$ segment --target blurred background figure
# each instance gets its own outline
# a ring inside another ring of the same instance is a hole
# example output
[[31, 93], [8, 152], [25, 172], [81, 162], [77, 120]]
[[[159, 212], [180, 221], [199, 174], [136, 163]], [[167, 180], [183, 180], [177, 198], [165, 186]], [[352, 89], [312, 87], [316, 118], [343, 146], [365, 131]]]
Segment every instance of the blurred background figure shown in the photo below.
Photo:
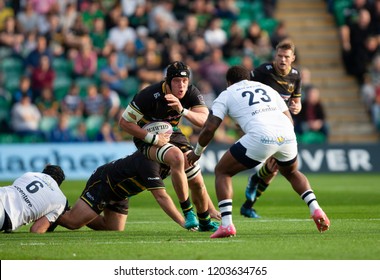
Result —
[[314, 86], [308, 88], [306, 94], [305, 99], [302, 103], [302, 108], [301, 112], [297, 115], [293, 115], [295, 123], [295, 130], [298, 135], [302, 137], [302, 136], [309, 135], [310, 132], [318, 133], [323, 136], [324, 140], [328, 140], [328, 125], [326, 119], [324, 107], [321, 102], [320, 97], [320, 92], [318, 88]]

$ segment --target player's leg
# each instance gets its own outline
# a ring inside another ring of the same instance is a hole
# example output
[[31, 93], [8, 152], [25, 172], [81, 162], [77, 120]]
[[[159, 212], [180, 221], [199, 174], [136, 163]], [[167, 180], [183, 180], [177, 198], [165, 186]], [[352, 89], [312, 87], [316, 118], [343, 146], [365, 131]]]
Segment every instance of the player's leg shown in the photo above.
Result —
[[[209, 210], [211, 200], [206, 189], [203, 178], [199, 168], [198, 174], [193, 178], [189, 179], [189, 187], [191, 191], [192, 199], [195, 205], [197, 210], [197, 214], [199, 222], [199, 231], [216, 231], [220, 224], [211, 220], [211, 216]], [[212, 208], [216, 211], [214, 207], [212, 203]], [[215, 211], [214, 214], [215, 216]]]
[[235, 159], [231, 154], [228, 150], [223, 156], [218, 163], [215, 168], [215, 183], [216, 193], [218, 201], [218, 205], [221, 213], [222, 219], [221, 225], [215, 233], [210, 238], [219, 238], [228, 237], [236, 235], [236, 230], [233, 223], [232, 218], [233, 187], [232, 184], [232, 176], [241, 171], [246, 169], [246, 167]]
[[171, 144], [167, 144], [159, 148], [153, 146], [148, 150], [149, 158], [165, 164], [170, 167], [171, 178], [173, 186], [179, 200], [181, 208], [184, 214], [185, 218], [185, 228], [190, 229], [198, 226], [198, 221], [194, 212], [193, 207], [189, 195], [189, 188], [187, 178], [185, 171], [185, 161], [183, 153], [179, 148]]
[[278, 167], [276, 162], [274, 158], [269, 158], [262, 166], [259, 171], [250, 176], [245, 192], [246, 200], [242, 206], [240, 210], [241, 215], [251, 218], [259, 218], [256, 212], [252, 207], [256, 202], [259, 197], [263, 194], [278, 172]]
[[126, 221], [127, 219], [127, 215], [125, 214], [118, 213], [109, 209], [105, 208], [107, 209], [104, 209], [104, 216], [100, 215], [99, 215], [90, 223], [87, 226], [92, 229], [97, 230], [123, 231], [125, 228]]
[[67, 228], [73, 230], [78, 229], [86, 225], [96, 218], [98, 215], [87, 203], [80, 198], [76, 201], [76, 202], [74, 206], [68, 211], [67, 211], [62, 215], [58, 218], [57, 223], [59, 225]]
[[287, 162], [278, 162], [280, 173], [287, 179], [294, 189], [300, 196], [309, 207], [310, 213], [316, 224], [319, 231], [322, 232], [328, 230], [330, 226], [330, 222], [328, 218], [319, 205], [315, 195], [306, 176], [298, 170], [298, 162], [296, 157], [292, 160]]

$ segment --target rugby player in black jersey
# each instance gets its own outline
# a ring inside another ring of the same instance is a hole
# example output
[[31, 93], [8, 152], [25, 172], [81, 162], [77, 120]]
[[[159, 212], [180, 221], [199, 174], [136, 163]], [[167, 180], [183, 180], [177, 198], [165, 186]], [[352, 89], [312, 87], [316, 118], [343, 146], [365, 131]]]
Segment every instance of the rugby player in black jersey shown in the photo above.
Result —
[[168, 216], [181, 226], [185, 228], [185, 220], [176, 207], [171, 197], [167, 194], [163, 180], [168, 174], [168, 167], [158, 165], [153, 161], [148, 159], [138, 151], [130, 155], [105, 164], [97, 168], [89, 178], [81, 195], [73, 207], [58, 219], [54, 226], [59, 225], [73, 230], [78, 229], [86, 225], [90, 228], [96, 230], [104, 230], [123, 231], [126, 223], [129, 205], [129, 198], [140, 193], [145, 190], [150, 191], [158, 203]]
[[[167, 67], [165, 80], [146, 87], [137, 94], [128, 105], [121, 117], [119, 124], [121, 128], [133, 136], [134, 142], [139, 151], [158, 165], [164, 163], [170, 167], [171, 179], [185, 217], [185, 228], [199, 227], [200, 231], [215, 231], [219, 225], [210, 218], [219, 218], [220, 213], [215, 208], [209, 196], [198, 163], [192, 166], [188, 164], [186, 156], [193, 148], [178, 126], [182, 117], [185, 118], [195, 126], [202, 127], [208, 116], [208, 109], [199, 90], [194, 85], [190, 84], [190, 68], [182, 62], [176, 61]], [[173, 128], [173, 134], [153, 134], [142, 128], [145, 124], [155, 121], [165, 121], [170, 123]], [[191, 192], [191, 197], [196, 207], [198, 219], [195, 214], [189, 195], [189, 188]]]
[[[290, 112], [294, 115], [298, 114], [301, 110], [301, 87], [302, 85], [300, 72], [291, 65], [295, 60], [295, 45], [291, 40], [286, 39], [277, 44], [273, 62], [264, 63], [251, 72], [251, 80], [260, 82], [269, 86], [276, 90], [281, 95], [288, 105]], [[260, 218], [253, 207], [256, 201], [267, 188], [278, 172], [278, 167], [273, 158], [269, 158], [262, 166], [259, 171], [250, 176], [245, 192], [246, 200], [240, 210], [241, 215], [251, 218]]]

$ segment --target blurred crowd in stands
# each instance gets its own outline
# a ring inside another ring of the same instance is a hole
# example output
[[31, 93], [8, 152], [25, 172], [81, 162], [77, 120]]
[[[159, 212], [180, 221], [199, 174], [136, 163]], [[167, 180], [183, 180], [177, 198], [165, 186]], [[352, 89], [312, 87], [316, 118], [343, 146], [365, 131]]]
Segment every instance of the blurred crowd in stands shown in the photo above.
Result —
[[341, 41], [342, 57], [347, 73], [355, 77], [360, 87], [360, 93], [363, 101], [375, 125], [380, 132], [380, 0], [339, 0], [333, 1], [329, 0], [329, 8], [335, 17], [339, 31]]
[[[229, 65], [241, 64], [250, 69], [271, 60], [277, 42], [288, 37], [285, 24], [276, 20], [273, 16], [276, 0], [193, 0], [179, 0], [175, 1], [161, 0], [24, 0], [12, 1], [0, 0], [0, 142], [47, 142], [119, 141], [131, 139], [118, 129], [118, 120], [126, 105], [139, 90], [149, 84], [163, 80], [165, 67], [173, 61], [182, 60], [192, 68], [192, 82], [202, 91], [208, 106], [226, 86], [224, 77]], [[231, 120], [225, 120], [214, 141], [233, 143], [240, 132]], [[184, 122], [181, 127], [189, 137], [196, 137], [197, 129], [189, 126]], [[299, 134], [306, 129], [324, 130], [317, 125], [299, 125]], [[305, 123], [308, 117], [317, 118], [314, 108], [310, 114], [304, 112]], [[319, 105], [318, 90], [310, 84], [310, 91], [316, 91], [316, 100]]]

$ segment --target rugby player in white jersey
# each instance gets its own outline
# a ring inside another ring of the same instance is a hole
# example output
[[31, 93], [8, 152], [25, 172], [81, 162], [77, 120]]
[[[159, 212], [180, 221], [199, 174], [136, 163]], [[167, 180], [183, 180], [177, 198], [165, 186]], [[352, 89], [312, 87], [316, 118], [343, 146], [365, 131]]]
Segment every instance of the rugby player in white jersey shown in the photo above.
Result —
[[27, 224], [34, 223], [30, 228], [30, 232], [37, 233], [45, 233], [49, 228], [68, 207], [67, 200], [60, 188], [61, 183], [64, 181], [65, 177], [63, 170], [58, 165], [47, 165], [42, 172], [27, 172], [13, 182], [11, 186], [0, 187], [0, 230], [9, 233], [16, 230], [22, 226]]
[[278, 164], [280, 173], [284, 176], [309, 207], [310, 213], [316, 224], [319, 231], [322, 232], [329, 229], [330, 223], [326, 215], [317, 202], [315, 195], [306, 176], [298, 170], [297, 151], [297, 143], [291, 116], [285, 102], [278, 93], [270, 87], [258, 82], [250, 81], [249, 71], [241, 66], [233, 66], [226, 72], [227, 88], [215, 100], [212, 107], [212, 111], [201, 131], [196, 148], [187, 156], [190, 165], [198, 161], [203, 151], [212, 139], [216, 130], [227, 115], [236, 121], [245, 134], [225, 153], [215, 167], [215, 185], [218, 204], [222, 218], [222, 223], [218, 230], [212, 234], [210, 238], [217, 238], [228, 237], [236, 235], [236, 230], [232, 220], [232, 202], [233, 194], [232, 177], [242, 171], [253, 168], [265, 161], [272, 156]]

